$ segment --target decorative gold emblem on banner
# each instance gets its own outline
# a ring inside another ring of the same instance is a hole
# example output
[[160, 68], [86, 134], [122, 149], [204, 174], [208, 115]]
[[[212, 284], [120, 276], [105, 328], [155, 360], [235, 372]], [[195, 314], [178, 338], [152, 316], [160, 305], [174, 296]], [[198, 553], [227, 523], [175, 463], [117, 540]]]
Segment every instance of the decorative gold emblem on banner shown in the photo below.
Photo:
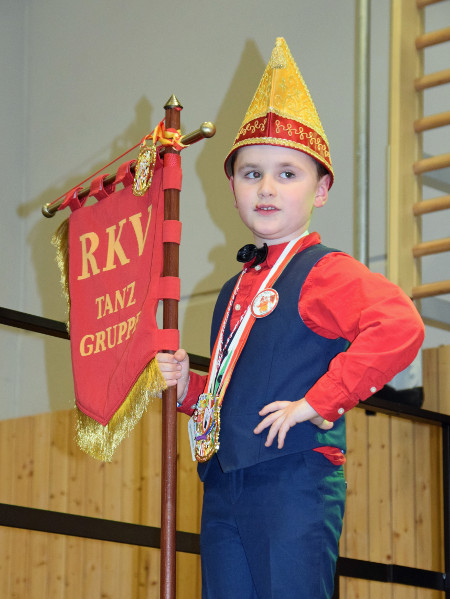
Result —
[[156, 159], [156, 147], [153, 145], [147, 146], [144, 139], [136, 162], [135, 171], [135, 175], [132, 189], [135, 196], [143, 196], [147, 191], [151, 185]]

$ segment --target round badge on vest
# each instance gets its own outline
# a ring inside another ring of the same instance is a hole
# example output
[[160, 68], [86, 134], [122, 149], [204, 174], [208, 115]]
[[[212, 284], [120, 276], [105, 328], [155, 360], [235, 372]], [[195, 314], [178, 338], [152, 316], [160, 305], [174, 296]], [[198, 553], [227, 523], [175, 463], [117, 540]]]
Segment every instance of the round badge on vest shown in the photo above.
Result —
[[253, 300], [251, 306], [251, 311], [252, 315], [256, 318], [260, 318], [270, 315], [276, 307], [278, 303], [279, 299], [279, 294], [275, 289], [271, 288], [267, 288], [257, 294]]

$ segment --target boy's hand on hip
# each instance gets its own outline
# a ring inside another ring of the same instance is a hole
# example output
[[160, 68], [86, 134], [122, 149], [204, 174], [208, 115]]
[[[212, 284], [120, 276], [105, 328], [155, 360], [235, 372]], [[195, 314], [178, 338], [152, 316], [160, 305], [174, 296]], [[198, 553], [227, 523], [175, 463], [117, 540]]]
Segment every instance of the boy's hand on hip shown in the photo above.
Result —
[[278, 434], [278, 448], [281, 449], [284, 445], [284, 440], [289, 429], [297, 424], [308, 420], [323, 430], [328, 430], [333, 427], [333, 423], [322, 418], [310, 405], [304, 398], [297, 401], [276, 401], [265, 406], [259, 413], [262, 416], [266, 416], [253, 431], [255, 434], [259, 434], [265, 429], [270, 427], [265, 444], [267, 447], [271, 446], [274, 439]]

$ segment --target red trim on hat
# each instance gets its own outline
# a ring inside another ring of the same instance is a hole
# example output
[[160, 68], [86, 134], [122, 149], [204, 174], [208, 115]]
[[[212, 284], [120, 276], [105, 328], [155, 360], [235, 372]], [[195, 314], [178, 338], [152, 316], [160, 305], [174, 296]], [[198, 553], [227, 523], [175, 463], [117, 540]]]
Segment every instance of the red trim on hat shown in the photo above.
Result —
[[[322, 158], [329, 168], [330, 158], [328, 145], [324, 139], [313, 129], [295, 120], [282, 117], [274, 113], [268, 113], [266, 116], [257, 118], [250, 121], [241, 128], [235, 141], [234, 146], [238, 145], [242, 142], [249, 140], [256, 140], [251, 143], [265, 143], [261, 138], [268, 138], [279, 140], [281, 146], [285, 140], [289, 144], [298, 144], [305, 147], [306, 151], [311, 151]], [[273, 144], [273, 141], [267, 142]]]

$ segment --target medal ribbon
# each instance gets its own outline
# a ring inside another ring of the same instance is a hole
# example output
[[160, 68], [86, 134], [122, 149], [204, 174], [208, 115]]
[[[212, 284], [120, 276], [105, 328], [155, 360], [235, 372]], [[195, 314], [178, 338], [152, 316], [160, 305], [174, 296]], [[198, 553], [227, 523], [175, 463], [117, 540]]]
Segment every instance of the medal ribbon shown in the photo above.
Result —
[[[221, 407], [223, 398], [235, 366], [256, 318], [251, 314], [251, 306], [249, 306], [235, 331], [231, 333], [227, 354], [223, 358], [224, 348], [224, 334], [234, 299], [239, 288], [240, 282], [246, 271], [245, 269], [241, 274], [236, 284], [228, 304], [213, 350], [213, 356], [204, 393], [212, 394]], [[309, 233], [305, 231], [303, 235], [289, 242], [261, 285], [256, 295], [265, 289], [271, 287], [281, 274], [302, 244], [302, 238]]]

